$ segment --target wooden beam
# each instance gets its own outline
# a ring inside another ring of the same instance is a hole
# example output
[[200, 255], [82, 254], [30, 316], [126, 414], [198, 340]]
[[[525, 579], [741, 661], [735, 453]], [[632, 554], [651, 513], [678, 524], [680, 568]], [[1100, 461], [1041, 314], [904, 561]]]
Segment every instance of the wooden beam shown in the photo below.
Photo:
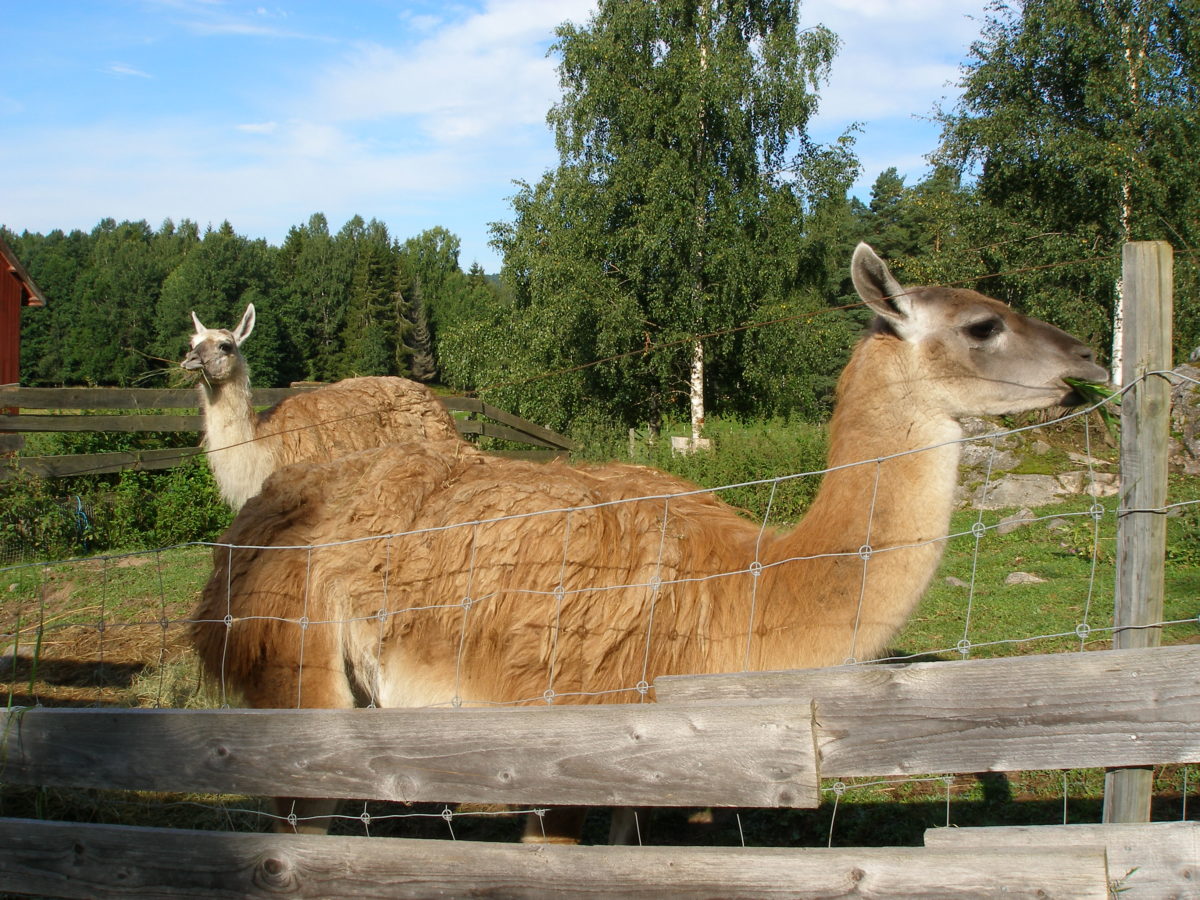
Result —
[[1106, 851], [1113, 894], [1125, 900], [1156, 900], [1167, 897], [1195, 897], [1200, 889], [1200, 822], [1161, 822], [1134, 824], [1099, 824], [957, 828], [936, 828], [925, 831], [925, 846], [942, 849], [983, 852], [1012, 848], [1040, 851], [1050, 847], [1089, 847]]
[[0, 891], [81, 898], [174, 897], [290, 897], [423, 898], [433, 896], [557, 897], [736, 898], [787, 897], [919, 897], [935, 900], [999, 896], [1019, 898], [1108, 898], [1104, 852], [1090, 849], [1007, 850], [979, 853], [923, 848], [804, 849], [510, 845], [495, 843], [330, 836], [227, 833], [0, 819]]
[[182, 464], [204, 452], [201, 447], [185, 447], [131, 451], [117, 451], [106, 453], [65, 455], [42, 457], [21, 457], [7, 461], [7, 465], [0, 463], [0, 481], [9, 480], [31, 474], [47, 478], [110, 473], [126, 470], [139, 470], [150, 471], [171, 468]]
[[37, 708], [9, 711], [0, 720], [0, 781], [40, 785], [438, 802], [537, 803], [566, 805], [816, 807], [819, 799], [809, 704], [669, 707], [653, 704], [451, 709], [268, 710], [130, 710]]
[[119, 432], [123, 433], [142, 432], [197, 432], [203, 429], [203, 418], [198, 415], [174, 415], [134, 414], [130, 415], [32, 415], [0, 416], [0, 431], [23, 432]]
[[466, 412], [484, 416], [525, 435], [515, 440], [571, 451], [579, 450], [579, 445], [571, 439], [485, 403], [476, 398], [458, 397], [440, 397], [441, 402], [448, 410]]
[[815, 705], [815, 728], [819, 768], [823, 777], [871, 776], [1165, 764], [1200, 761], [1200, 645], [897, 665], [870, 665], [785, 672], [658, 678], [654, 684], [657, 698], [671, 703], [750, 699], [762, 702], [811, 697]]
[[532, 444], [554, 450], [560, 450], [564, 449], [557, 444], [544, 440], [529, 433], [491, 422], [474, 420], [456, 420], [455, 425], [460, 434], [473, 434], [520, 443]]
[[[53, 409], [76, 410], [111, 409], [129, 410], [148, 409], [196, 409], [200, 406], [196, 389], [112, 388], [47, 388], [11, 387], [0, 389], [0, 407], [18, 407], [26, 409]], [[254, 390], [252, 394], [254, 406], [264, 407], [273, 405], [288, 396], [309, 391], [315, 388], [270, 388]]]
[[[1118, 513], [1113, 647], [1120, 649], [1158, 646], [1161, 641], [1165, 577], [1167, 470], [1170, 418], [1170, 383], [1163, 377], [1149, 374], [1172, 369], [1173, 256], [1169, 243], [1155, 241], [1127, 243], [1123, 249], [1124, 325], [1122, 343], [1123, 368], [1126, 390], [1121, 405], [1120, 473], [1121, 485]], [[1153, 774], [1142, 768], [1106, 774], [1104, 822], [1149, 822]]]

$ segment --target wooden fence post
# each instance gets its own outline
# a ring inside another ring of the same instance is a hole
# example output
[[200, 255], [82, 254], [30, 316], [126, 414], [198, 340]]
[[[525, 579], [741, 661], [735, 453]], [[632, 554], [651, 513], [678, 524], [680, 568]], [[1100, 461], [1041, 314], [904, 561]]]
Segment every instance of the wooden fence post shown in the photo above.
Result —
[[[1133, 385], [1122, 398], [1120, 450], [1121, 484], [1117, 537], [1113, 649], [1155, 647], [1161, 642], [1161, 627], [1148, 627], [1162, 621], [1166, 538], [1167, 461], [1170, 414], [1170, 384], [1164, 377], [1144, 377], [1149, 373], [1172, 369], [1173, 250], [1165, 241], [1131, 242], [1123, 247], [1123, 280], [1125, 299], [1123, 350], [1125, 385]], [[1110, 770], [1106, 776], [1103, 820], [1107, 823], [1149, 821], [1153, 770], [1146, 767]]]

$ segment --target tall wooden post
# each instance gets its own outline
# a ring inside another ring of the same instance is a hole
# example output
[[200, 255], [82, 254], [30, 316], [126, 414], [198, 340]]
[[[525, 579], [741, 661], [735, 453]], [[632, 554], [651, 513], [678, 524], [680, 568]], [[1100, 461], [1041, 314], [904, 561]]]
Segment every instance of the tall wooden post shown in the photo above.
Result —
[[[1118, 509], [1114, 649], [1154, 647], [1161, 643], [1161, 627], [1149, 627], [1162, 621], [1166, 538], [1167, 462], [1170, 415], [1170, 385], [1165, 378], [1146, 374], [1172, 369], [1173, 262], [1171, 245], [1157, 241], [1127, 243], [1123, 249], [1123, 278], [1125, 302], [1123, 349], [1125, 385], [1134, 384], [1123, 396], [1121, 407], [1121, 491]], [[1109, 770], [1105, 778], [1104, 822], [1149, 822], [1153, 769], [1141, 767]]]

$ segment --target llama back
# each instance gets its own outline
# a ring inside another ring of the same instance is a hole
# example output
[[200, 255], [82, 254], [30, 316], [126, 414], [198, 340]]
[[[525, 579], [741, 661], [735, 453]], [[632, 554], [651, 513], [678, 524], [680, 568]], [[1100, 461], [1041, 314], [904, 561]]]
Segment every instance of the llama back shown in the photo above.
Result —
[[[539, 702], [552, 695], [567, 703], [608, 702], [631, 699], [638, 684], [666, 672], [704, 671], [713, 653], [725, 653], [732, 668], [740, 668], [746, 636], [750, 575], [720, 572], [718, 560], [740, 545], [743, 566], [749, 566], [758, 529], [706, 494], [679, 496], [693, 487], [670, 476], [626, 465], [581, 471], [564, 465], [488, 459], [485, 464], [459, 468], [439, 490], [428, 493], [411, 526], [416, 532], [384, 542], [364, 542], [315, 562], [318, 589], [357, 605], [360, 617], [346, 633], [346, 656], [362, 679], [359, 690], [380, 706]], [[366, 621], [381, 609], [388, 615]]]
[[297, 462], [322, 462], [386, 444], [414, 441], [452, 441], [458, 439], [458, 433], [448, 412], [427, 387], [406, 379], [395, 377], [362, 377], [348, 379], [302, 394], [292, 396], [261, 415], [256, 429], [261, 439], [269, 441], [276, 469]]

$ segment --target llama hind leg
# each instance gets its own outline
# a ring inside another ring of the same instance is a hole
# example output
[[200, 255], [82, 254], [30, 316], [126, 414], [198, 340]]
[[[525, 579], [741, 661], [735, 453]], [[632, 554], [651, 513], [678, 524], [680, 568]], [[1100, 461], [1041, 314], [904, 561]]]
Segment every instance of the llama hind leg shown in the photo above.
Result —
[[[255, 708], [277, 709], [292, 708], [326, 709], [354, 708], [354, 695], [337, 640], [330, 634], [306, 642], [304, 662], [296, 661], [266, 663], [259, 672], [257, 682], [245, 690], [247, 702]], [[274, 815], [273, 830], [279, 833], [326, 834], [339, 804], [337, 799], [314, 797], [275, 797], [272, 802]]]

